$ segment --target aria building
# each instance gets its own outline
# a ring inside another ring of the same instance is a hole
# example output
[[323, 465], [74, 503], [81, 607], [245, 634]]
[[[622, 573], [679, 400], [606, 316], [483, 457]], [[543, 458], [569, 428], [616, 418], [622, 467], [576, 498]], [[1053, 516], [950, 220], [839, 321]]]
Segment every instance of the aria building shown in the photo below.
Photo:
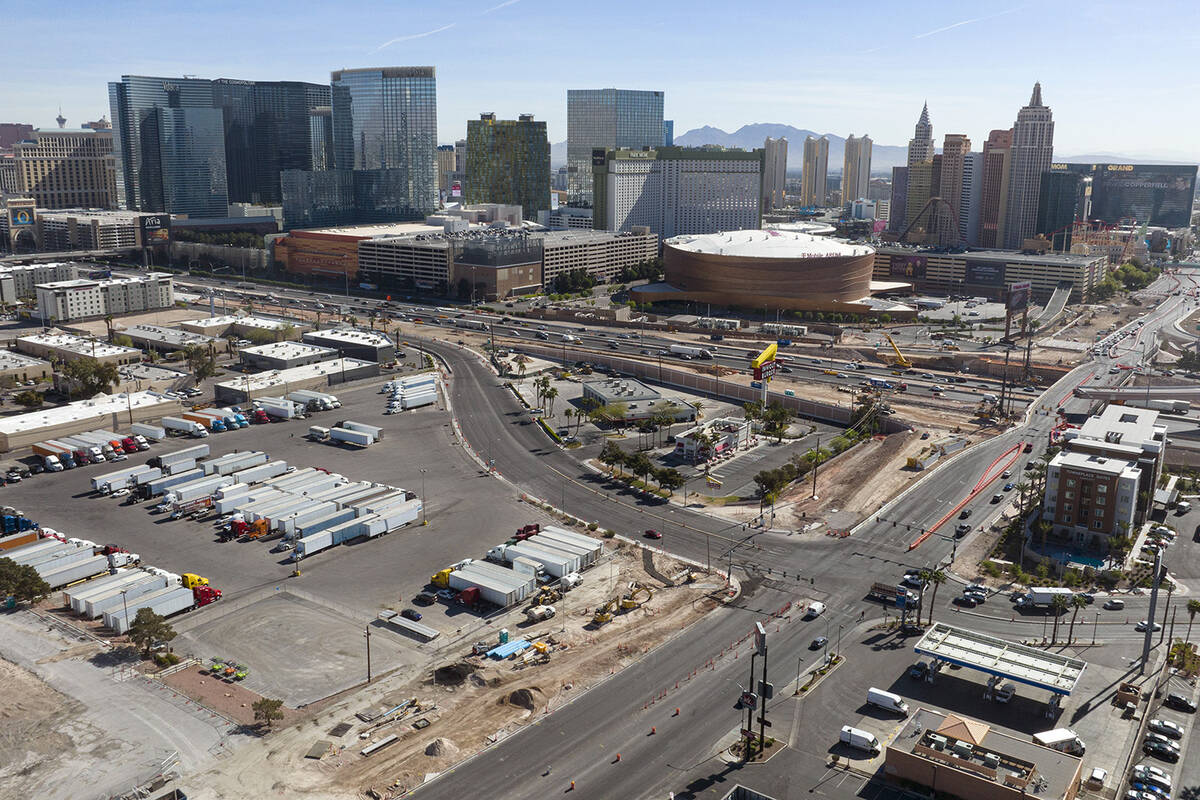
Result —
[[663, 116], [664, 94], [659, 91], [606, 88], [596, 89], [567, 90], [568, 146], [567, 160], [568, 172], [568, 201], [571, 205], [588, 207], [592, 206], [593, 150], [657, 148], [663, 146], [667, 130]]
[[497, 120], [495, 113], [482, 113], [480, 119], [468, 121], [466, 165], [467, 171], [472, 177], [465, 190], [465, 199], [467, 204], [494, 203], [521, 206], [524, 219], [537, 219], [537, 212], [550, 209], [550, 149], [545, 122], [535, 121], [531, 114], [521, 114], [517, 120]]

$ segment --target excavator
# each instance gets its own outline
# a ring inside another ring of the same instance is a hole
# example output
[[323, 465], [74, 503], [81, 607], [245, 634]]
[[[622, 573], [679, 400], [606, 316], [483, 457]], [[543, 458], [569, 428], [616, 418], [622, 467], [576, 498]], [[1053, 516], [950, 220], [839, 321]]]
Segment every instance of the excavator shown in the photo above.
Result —
[[896, 356], [895, 365], [907, 370], [913, 366], [912, 362], [903, 355], [895, 341], [888, 333], [884, 333], [883, 335], [892, 348]]
[[639, 608], [651, 599], [655, 593], [652, 587], [632, 581], [629, 587], [630, 591], [620, 599], [620, 607], [622, 611], [630, 611]]
[[608, 601], [597, 609], [592, 618], [592, 623], [597, 626], [602, 625], [612, 620], [614, 612], [618, 608], [619, 600], [615, 598]]

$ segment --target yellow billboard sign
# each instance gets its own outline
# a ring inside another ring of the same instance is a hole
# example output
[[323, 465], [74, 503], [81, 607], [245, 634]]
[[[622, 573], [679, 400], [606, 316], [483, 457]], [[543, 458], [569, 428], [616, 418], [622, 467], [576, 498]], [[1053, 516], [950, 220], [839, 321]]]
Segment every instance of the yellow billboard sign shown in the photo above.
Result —
[[756, 370], [767, 362], [774, 360], [777, 353], [778, 347], [777, 343], [771, 343], [753, 360], [752, 365]]

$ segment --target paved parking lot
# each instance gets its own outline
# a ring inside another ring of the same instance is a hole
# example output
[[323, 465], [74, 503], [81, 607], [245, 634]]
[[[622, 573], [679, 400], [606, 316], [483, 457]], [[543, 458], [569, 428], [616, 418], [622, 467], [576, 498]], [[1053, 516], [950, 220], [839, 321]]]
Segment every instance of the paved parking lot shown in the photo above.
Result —
[[[94, 465], [59, 474], [44, 474], [0, 490], [4, 503], [21, 507], [41, 523], [70, 535], [119, 544], [141, 555], [144, 564], [204, 575], [225, 593], [220, 605], [174, 618], [176, 628], [187, 633], [178, 643], [199, 656], [221, 655], [251, 664], [251, 688], [271, 688], [298, 702], [310, 701], [365, 678], [364, 625], [386, 606], [399, 608], [442, 566], [465, 557], [478, 557], [523, 524], [548, 518], [519, 501], [513, 488], [485, 474], [453, 444], [448, 414], [438, 405], [386, 417], [380, 380], [334, 389], [344, 407], [310, 416], [308, 420], [255, 426], [206, 438], [214, 457], [237, 450], [262, 450], [295, 466], [319, 466], [358, 480], [372, 480], [420, 492], [424, 473], [428, 526], [413, 525], [379, 538], [333, 548], [303, 560], [301, 577], [290, 577], [294, 566], [285, 553], [270, 553], [274, 541], [219, 543], [213, 524], [170, 519], [150, 513], [151, 501], [132, 506], [90, 493], [90, 477], [112, 470], [116, 465]], [[385, 439], [363, 451], [313, 442], [304, 438], [309, 424], [329, 424], [348, 418], [384, 427]], [[417, 660], [419, 650], [390, 635], [378, 637], [377, 671]], [[477, 621], [447, 614], [445, 605], [426, 609], [424, 622], [452, 633]], [[194, 445], [198, 440], [176, 438], [152, 447], [145, 456]], [[321, 656], [313, 655], [316, 640], [323, 641]], [[330, 641], [335, 655], [327, 659], [324, 650]], [[293, 584], [298, 595], [286, 594]], [[278, 592], [290, 599], [271, 598]]]

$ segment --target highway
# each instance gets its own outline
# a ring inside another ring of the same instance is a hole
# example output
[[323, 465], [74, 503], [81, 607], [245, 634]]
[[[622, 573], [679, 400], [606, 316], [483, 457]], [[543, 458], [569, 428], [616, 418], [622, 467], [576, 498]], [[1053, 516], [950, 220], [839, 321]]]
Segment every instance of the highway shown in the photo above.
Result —
[[[908, 549], [921, 530], [952, 514], [989, 469], [994, 480], [964, 505], [984, 520], [1001, 471], [1017, 443], [1034, 442], [1033, 453], [1015, 453], [1014, 474], [1044, 450], [1057, 414], [1032, 412], [1027, 422], [955, 457], [845, 539], [747, 531], [674, 506], [647, 503], [613, 491], [547, 440], [485, 364], [451, 344], [432, 345], [452, 367], [451, 396], [466, 439], [511, 482], [580, 516], [633, 537], [649, 526], [664, 533], [663, 547], [699, 562], [730, 559], [744, 586], [744, 595], [703, 622], [703, 631], [687, 630], [603, 685], [455, 769], [420, 791], [428, 796], [467, 797], [484, 785], [498, 798], [528, 797], [532, 780], [553, 765], [545, 790], [559, 792], [573, 779], [580, 797], [665, 797], [668, 790], [685, 797], [684, 788], [719, 769], [707, 761], [721, 739], [738, 727], [739, 715], [731, 709], [739, 686], [746, 684], [745, 663], [720, 654], [788, 601], [820, 600], [828, 605], [826, 616], [810, 623], [794, 619], [769, 636], [772, 663], [786, 665], [773, 680], [782, 686], [797, 663], [810, 664], [809, 640], [827, 629], [852, 628], [865, 608], [865, 589], [875, 580], [898, 580], [906, 568], [940, 564], [951, 551], [953, 522], [915, 549]], [[1105, 355], [1072, 371], [1032, 400], [1034, 406], [1085, 414], [1087, 402], [1071, 394], [1081, 382], [1112, 384], [1126, 377], [1123, 370], [1110, 375], [1109, 366], [1140, 351], [1140, 343], [1187, 310], [1182, 298], [1168, 298], [1154, 308], [1115, 345], [1114, 358]], [[996, 597], [970, 618], [982, 628], [1010, 636], [1041, 638], [1038, 622], [1016, 630], [1003, 614], [1007, 601]], [[1139, 637], [1121, 618], [1103, 626], [1107, 638], [1135, 644]], [[1138, 598], [1129, 604], [1130, 615], [1143, 606]], [[951, 588], [938, 600], [948, 602], [956, 593]], [[645, 709], [663, 691], [667, 695]]]

